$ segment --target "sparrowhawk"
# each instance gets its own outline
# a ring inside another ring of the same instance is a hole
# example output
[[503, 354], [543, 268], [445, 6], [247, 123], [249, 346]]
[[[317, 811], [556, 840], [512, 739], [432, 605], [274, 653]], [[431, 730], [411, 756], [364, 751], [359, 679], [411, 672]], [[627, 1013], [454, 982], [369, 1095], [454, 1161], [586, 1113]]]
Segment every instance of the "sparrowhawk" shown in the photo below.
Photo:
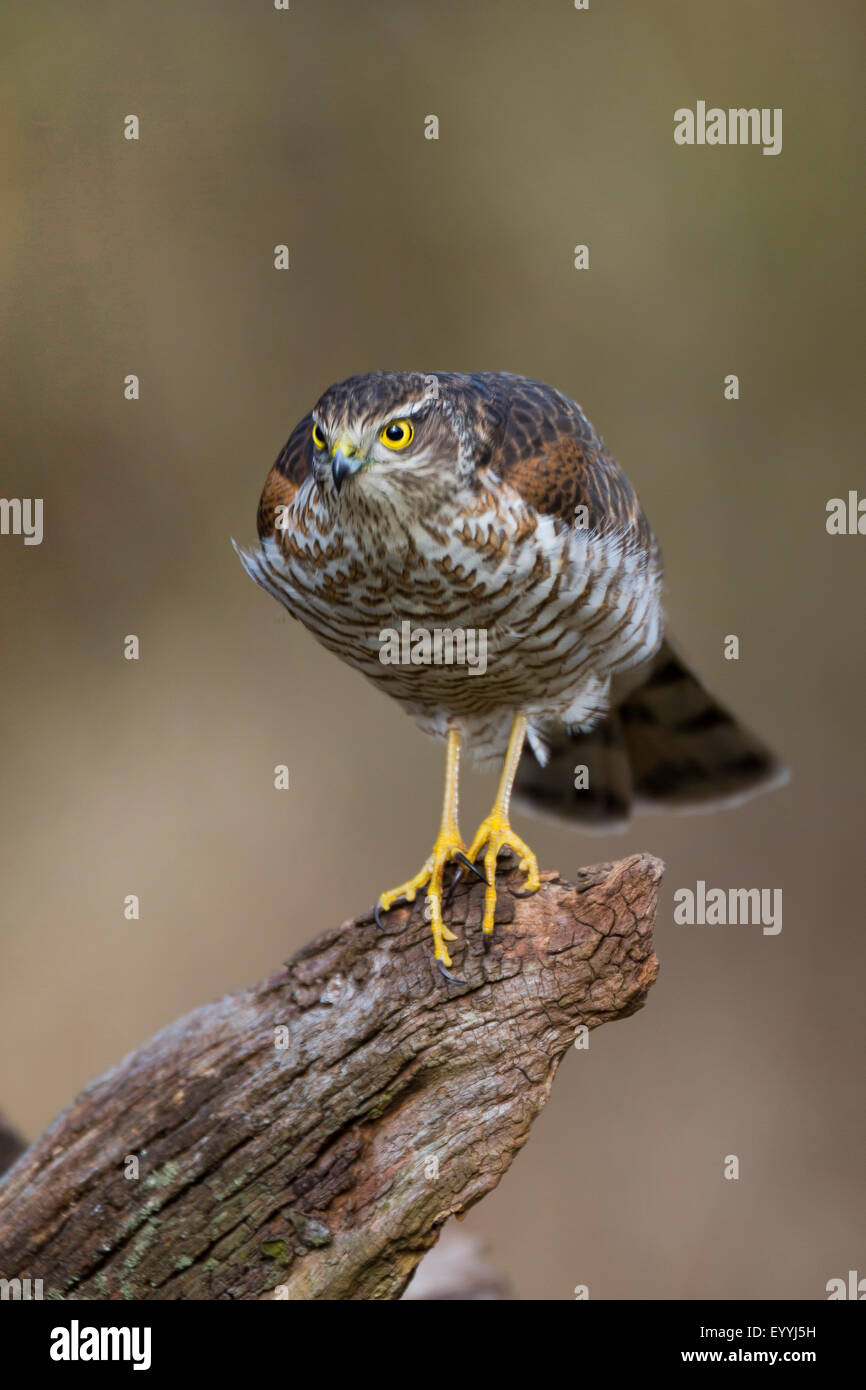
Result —
[[[418, 874], [380, 897], [376, 914], [426, 888], [436, 961], [450, 979], [447, 943], [456, 939], [443, 918], [443, 873], [449, 861], [476, 868], [482, 855], [486, 889], [482, 931], [494, 931], [496, 857], [505, 848], [517, 852], [529, 892], [540, 886], [536, 856], [509, 826], [511, 791], [541, 811], [603, 829], [626, 821], [632, 809], [660, 806], [687, 808], [729, 802], [782, 779], [784, 770], [768, 750], [717, 704], [664, 637], [661, 552], [633, 488], [577, 404], [555, 389], [524, 377], [495, 371], [470, 374], [381, 371], [354, 377], [329, 388], [294, 430], [266, 479], [258, 510], [259, 545], [241, 556], [246, 570], [322, 643], [399, 702], [427, 733], [447, 742], [446, 785], [440, 829], [430, 856]], [[467, 846], [457, 825], [459, 760], [465, 742], [481, 766], [503, 762], [495, 805]], [[485, 661], [470, 667], [465, 659], [467, 634], [485, 645]], [[535, 759], [519, 768], [525, 740]], [[588, 769], [580, 786], [575, 767]]]

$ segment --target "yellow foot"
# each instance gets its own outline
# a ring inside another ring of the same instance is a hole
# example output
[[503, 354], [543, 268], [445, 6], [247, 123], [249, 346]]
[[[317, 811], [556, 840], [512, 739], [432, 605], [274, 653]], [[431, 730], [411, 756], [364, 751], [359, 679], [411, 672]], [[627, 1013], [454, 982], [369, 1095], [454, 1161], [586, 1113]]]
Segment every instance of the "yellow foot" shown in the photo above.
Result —
[[483, 847], [487, 846], [484, 856], [486, 887], [482, 931], [488, 935], [493, 932], [496, 901], [495, 879], [497, 858], [502, 849], [510, 848], [520, 856], [519, 868], [527, 873], [526, 887], [528, 892], [536, 892], [540, 886], [537, 858], [522, 839], [512, 831], [507, 815], [495, 808], [479, 827], [468, 852], [468, 859], [474, 863], [478, 858]]
[[457, 860], [467, 864], [465, 847], [456, 824], [440, 830], [431, 854], [418, 874], [406, 882], [380, 896], [376, 910], [376, 919], [380, 926], [379, 912], [388, 910], [401, 898], [410, 903], [414, 901], [419, 891], [426, 887], [427, 909], [434, 942], [434, 956], [446, 969], [452, 962], [444, 943], [458, 939], [445, 924], [442, 915], [443, 874], [446, 866], [450, 861]]

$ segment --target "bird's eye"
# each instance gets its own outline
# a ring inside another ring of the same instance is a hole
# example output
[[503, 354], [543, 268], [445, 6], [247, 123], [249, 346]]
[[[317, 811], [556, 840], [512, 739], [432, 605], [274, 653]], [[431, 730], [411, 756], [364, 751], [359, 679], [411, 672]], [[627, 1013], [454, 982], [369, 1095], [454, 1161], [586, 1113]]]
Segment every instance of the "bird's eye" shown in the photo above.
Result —
[[410, 421], [405, 419], [393, 421], [383, 428], [379, 434], [379, 440], [391, 450], [402, 450], [408, 446], [414, 436], [414, 429]]
[[312, 437], [314, 445], [318, 450], [323, 450], [327, 447], [325, 439], [317, 422], [314, 422], [312, 428]]

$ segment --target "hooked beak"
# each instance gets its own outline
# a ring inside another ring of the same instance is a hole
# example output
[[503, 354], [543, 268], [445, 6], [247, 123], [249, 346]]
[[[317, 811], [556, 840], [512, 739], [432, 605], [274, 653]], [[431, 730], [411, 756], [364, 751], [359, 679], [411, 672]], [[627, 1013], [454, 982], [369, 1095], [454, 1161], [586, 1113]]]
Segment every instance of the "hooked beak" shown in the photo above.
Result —
[[354, 445], [347, 438], [341, 438], [334, 446], [332, 453], [332, 474], [336, 490], [338, 494], [345, 478], [356, 473], [363, 467], [365, 460], [358, 455]]

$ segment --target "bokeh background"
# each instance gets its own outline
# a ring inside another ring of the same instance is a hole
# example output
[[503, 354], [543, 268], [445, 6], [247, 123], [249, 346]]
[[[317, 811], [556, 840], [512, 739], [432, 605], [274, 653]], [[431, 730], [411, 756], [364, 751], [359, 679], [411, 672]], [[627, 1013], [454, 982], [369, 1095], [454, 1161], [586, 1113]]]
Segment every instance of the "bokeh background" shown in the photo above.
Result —
[[[524, 1153], [466, 1222], [521, 1298], [567, 1299], [584, 1283], [593, 1298], [823, 1297], [827, 1279], [865, 1266], [863, 1169], [864, 538], [826, 535], [825, 502], [862, 484], [862, 6], [851, 2], [631, 0], [575, 11], [569, 0], [293, 3], [288, 14], [238, 0], [93, 0], [84, 8], [32, 0], [2, 15], [2, 495], [45, 498], [44, 544], [1, 536], [2, 938], [0, 945], [0, 1105], [32, 1139], [81, 1086], [180, 1013], [259, 978], [317, 931], [362, 909], [427, 855], [439, 809], [442, 755], [399, 710], [328, 654], [243, 575], [229, 540], [250, 541], [261, 482], [292, 427], [330, 382], [369, 368], [508, 369], [552, 382], [581, 403], [635, 483], [665, 549], [670, 626], [711, 687], [781, 751], [794, 772], [787, 788], [719, 816], [643, 818], [622, 835], [597, 838], [523, 818], [543, 866], [562, 871], [645, 848], [668, 864], [656, 933], [662, 974], [639, 1015], [593, 1033], [589, 1051], [569, 1054]], [[784, 108], [783, 149], [675, 147], [673, 111], [696, 103]], [[715, 886], [783, 888], [784, 931], [674, 925], [672, 893], [701, 879]], [[466, 781], [464, 825], [481, 819], [495, 783], [479, 776]], [[273, 246], [290, 245], [291, 270], [273, 270]], [[141, 921], [124, 921], [123, 898], [140, 894]], [[122, 659], [125, 634], [140, 636], [140, 662]], [[275, 763], [289, 764], [291, 790], [273, 790]], [[140, 375], [141, 400], [123, 400], [125, 374]], [[140, 142], [121, 138], [127, 113], [141, 118]], [[722, 659], [727, 633], [741, 637], [740, 662]], [[589, 244], [591, 269], [573, 269], [574, 244]], [[724, 1155], [740, 1156], [740, 1181], [723, 1179]], [[722, 398], [728, 372], [740, 375], [741, 400]], [[422, 136], [429, 113], [441, 119], [438, 143]]]

